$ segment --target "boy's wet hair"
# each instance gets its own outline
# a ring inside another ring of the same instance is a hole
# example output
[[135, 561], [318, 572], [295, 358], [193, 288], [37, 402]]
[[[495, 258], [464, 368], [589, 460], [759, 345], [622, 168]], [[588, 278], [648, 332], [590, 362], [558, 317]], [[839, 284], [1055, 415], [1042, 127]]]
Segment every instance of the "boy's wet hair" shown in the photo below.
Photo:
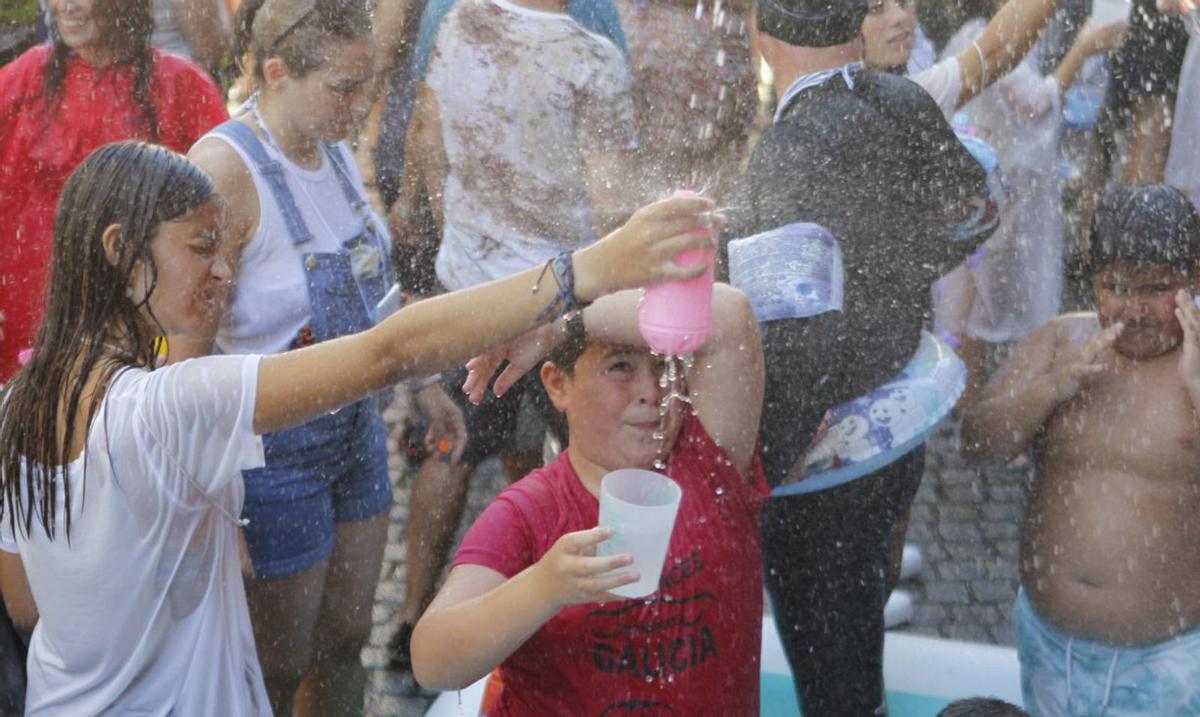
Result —
[[1190, 200], [1179, 189], [1161, 184], [1124, 187], [1107, 195], [1096, 213], [1090, 239], [1090, 273], [1094, 274], [1115, 262], [1141, 267], [1168, 265], [1175, 271], [1192, 276], [1200, 259], [1200, 215]]
[[1029, 717], [1028, 713], [1016, 706], [1002, 700], [993, 698], [969, 698], [956, 701], [948, 705], [939, 712], [937, 717]]
[[569, 375], [573, 374], [576, 363], [586, 350], [588, 344], [581, 313], [577, 313], [568, 318], [565, 329], [565, 337], [546, 357], [546, 361], [554, 364], [560, 370]]

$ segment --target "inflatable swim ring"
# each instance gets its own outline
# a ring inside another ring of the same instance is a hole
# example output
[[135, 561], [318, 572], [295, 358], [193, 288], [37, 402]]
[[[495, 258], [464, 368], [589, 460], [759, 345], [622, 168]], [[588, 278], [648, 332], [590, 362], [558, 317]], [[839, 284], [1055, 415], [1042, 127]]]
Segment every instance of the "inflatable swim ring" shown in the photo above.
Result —
[[778, 487], [771, 492], [774, 497], [811, 493], [830, 488], [866, 475], [898, 459], [918, 446], [952, 409], [965, 388], [966, 368], [947, 344], [924, 330], [918, 349], [905, 367], [894, 379], [858, 398], [830, 409], [824, 421], [827, 430], [820, 434], [803, 459], [805, 475], [800, 481]]
[[730, 282], [746, 294], [760, 323], [781, 319], [806, 318], [830, 311], [840, 311], [843, 307], [844, 271], [842, 255], [838, 241], [823, 226], [813, 223], [793, 223], [751, 236], [730, 241], [727, 246]]

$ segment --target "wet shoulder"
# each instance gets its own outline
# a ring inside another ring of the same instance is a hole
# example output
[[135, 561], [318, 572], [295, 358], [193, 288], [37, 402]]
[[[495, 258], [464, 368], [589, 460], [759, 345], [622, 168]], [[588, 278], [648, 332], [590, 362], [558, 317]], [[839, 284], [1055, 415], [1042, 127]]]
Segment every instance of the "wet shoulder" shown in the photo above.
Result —
[[0, 100], [5, 102], [5, 110], [12, 109], [6, 105], [10, 100], [18, 98], [10, 96], [14, 93], [21, 94], [27, 91], [40, 91], [42, 83], [42, 75], [51, 55], [52, 49], [50, 45], [38, 45], [21, 54], [18, 58], [7, 64], [0, 67]]

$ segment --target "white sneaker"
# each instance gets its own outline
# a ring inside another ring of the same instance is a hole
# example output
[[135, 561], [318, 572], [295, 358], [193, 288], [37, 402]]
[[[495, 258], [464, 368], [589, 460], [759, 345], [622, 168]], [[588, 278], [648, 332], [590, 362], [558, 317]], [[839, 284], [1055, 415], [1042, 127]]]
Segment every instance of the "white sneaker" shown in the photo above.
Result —
[[914, 602], [911, 594], [903, 590], [893, 590], [884, 608], [884, 626], [888, 629], [911, 622], [914, 615]]
[[923, 557], [919, 548], [913, 544], [906, 543], [903, 547], [899, 578], [900, 581], [908, 580], [919, 577], [923, 566]]

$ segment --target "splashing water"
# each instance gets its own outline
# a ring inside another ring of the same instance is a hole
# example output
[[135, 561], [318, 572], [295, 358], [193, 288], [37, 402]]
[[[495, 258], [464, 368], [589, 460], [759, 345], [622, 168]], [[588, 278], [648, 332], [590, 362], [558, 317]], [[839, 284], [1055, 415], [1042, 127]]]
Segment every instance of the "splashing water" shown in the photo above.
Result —
[[651, 437], [660, 444], [654, 464], [655, 469], [661, 471], [666, 470], [666, 453], [665, 446], [666, 430], [672, 404], [675, 400], [690, 404], [692, 398], [682, 389], [687, 385], [694, 363], [692, 355], [688, 354], [678, 356], [670, 354], [664, 354], [665, 368], [659, 379], [659, 387], [665, 391], [660, 401], [659, 412], [660, 417], [658, 430]]

